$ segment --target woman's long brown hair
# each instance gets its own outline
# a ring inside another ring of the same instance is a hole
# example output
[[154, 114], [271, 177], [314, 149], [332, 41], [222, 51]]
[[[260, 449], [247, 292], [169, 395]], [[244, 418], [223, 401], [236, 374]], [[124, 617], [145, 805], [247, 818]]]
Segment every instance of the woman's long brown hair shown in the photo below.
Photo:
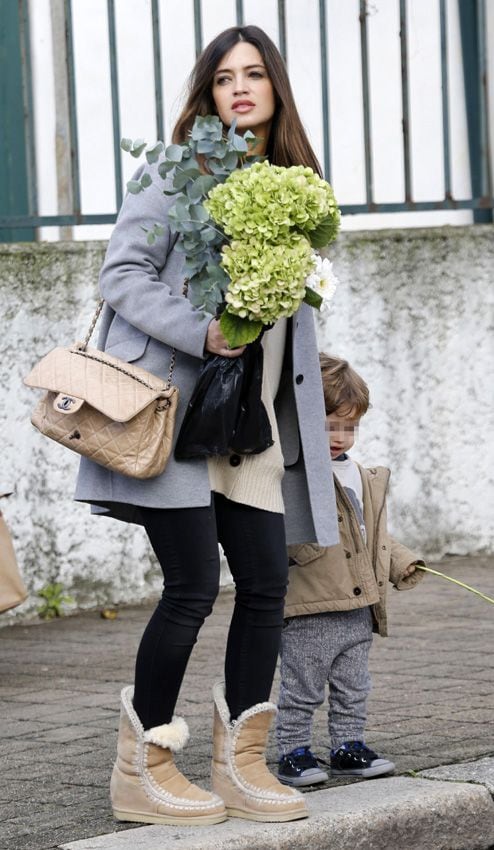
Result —
[[310, 167], [322, 177], [321, 168], [312, 148], [297, 111], [285, 64], [276, 46], [263, 30], [256, 26], [251, 25], [226, 29], [211, 41], [198, 58], [189, 80], [187, 100], [173, 131], [172, 141], [179, 144], [185, 142], [197, 115], [218, 114], [212, 95], [214, 75], [222, 58], [240, 41], [248, 42], [257, 48], [262, 57], [274, 90], [276, 106], [266, 152], [269, 162], [280, 166], [303, 165]]

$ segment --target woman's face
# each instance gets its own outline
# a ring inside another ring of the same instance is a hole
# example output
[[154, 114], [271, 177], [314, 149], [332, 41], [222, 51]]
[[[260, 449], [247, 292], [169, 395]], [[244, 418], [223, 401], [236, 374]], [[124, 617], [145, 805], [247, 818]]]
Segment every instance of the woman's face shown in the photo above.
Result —
[[244, 131], [249, 129], [258, 137], [262, 138], [263, 142], [256, 150], [257, 155], [265, 152], [272, 120], [275, 110], [275, 97], [273, 87], [260, 53], [254, 45], [241, 41], [223, 56], [214, 75], [212, 93], [218, 114], [223, 123], [229, 127], [236, 118], [237, 130]]

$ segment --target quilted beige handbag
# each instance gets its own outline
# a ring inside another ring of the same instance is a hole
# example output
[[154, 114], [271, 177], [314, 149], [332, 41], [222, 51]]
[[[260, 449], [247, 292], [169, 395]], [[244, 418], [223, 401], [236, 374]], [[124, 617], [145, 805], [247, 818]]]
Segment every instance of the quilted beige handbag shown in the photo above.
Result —
[[3, 517], [1, 510], [0, 512], [0, 612], [6, 611], [21, 604], [27, 597], [27, 591], [19, 571], [11, 535]]
[[168, 378], [166, 382], [145, 370], [100, 351], [87, 347], [103, 304], [100, 302], [85, 340], [67, 348], [55, 348], [39, 361], [24, 381], [28, 386], [48, 390], [34, 409], [31, 419], [32, 423], [40, 432], [70, 449], [113, 471], [136, 478], [143, 479], [155, 477], [163, 471], [170, 455], [179, 389], [171, 384], [175, 358], [173, 349]]

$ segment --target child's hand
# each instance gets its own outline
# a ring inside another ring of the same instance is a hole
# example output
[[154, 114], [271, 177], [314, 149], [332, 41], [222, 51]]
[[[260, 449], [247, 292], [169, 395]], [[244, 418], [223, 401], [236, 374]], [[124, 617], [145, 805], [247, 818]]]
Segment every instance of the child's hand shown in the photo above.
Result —
[[415, 564], [411, 564], [404, 570], [402, 578], [405, 579], [411, 576], [416, 570], [416, 566]]

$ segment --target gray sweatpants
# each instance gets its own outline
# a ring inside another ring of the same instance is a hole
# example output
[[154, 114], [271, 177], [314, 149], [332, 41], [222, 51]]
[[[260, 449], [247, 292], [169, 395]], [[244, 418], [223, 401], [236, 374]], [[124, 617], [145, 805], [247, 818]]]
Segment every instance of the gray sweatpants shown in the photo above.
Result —
[[363, 740], [366, 717], [366, 703], [371, 687], [368, 665], [369, 652], [372, 641], [372, 615], [369, 607], [354, 610], [293, 617], [287, 620], [282, 633], [279, 706], [276, 730], [276, 739], [281, 756], [300, 746], [310, 746], [314, 710], [324, 702], [326, 682], [329, 684], [328, 709], [328, 729], [332, 748], [336, 748], [348, 740]]

